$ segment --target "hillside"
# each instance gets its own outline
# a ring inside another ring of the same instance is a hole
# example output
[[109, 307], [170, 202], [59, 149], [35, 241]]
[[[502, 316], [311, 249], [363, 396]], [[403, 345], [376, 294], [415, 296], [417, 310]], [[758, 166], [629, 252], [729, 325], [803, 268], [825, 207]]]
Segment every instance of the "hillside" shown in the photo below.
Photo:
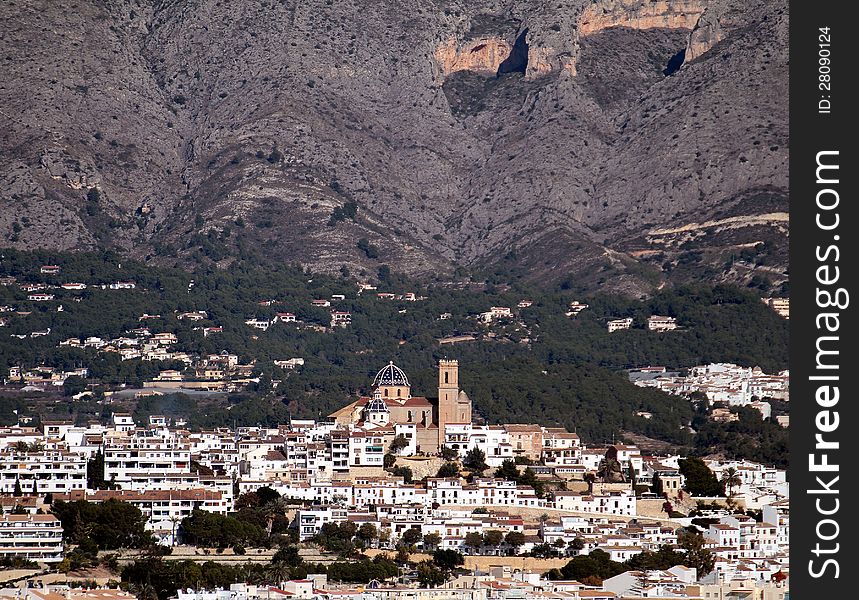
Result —
[[71, 250], [113, 249], [162, 265], [228, 264], [236, 260], [300, 263], [332, 274], [343, 268], [374, 275], [381, 264], [411, 276], [447, 278], [459, 268], [515, 272], [532, 281], [572, 281], [581, 288], [609, 287], [628, 294], [650, 292], [663, 281], [732, 281], [770, 290], [787, 280], [787, 2], [746, 3], [739, 0], [578, 0], [562, 3], [522, 0], [419, 1], [296, 0], [241, 2], [234, 0], [81, 0], [73, 6], [42, 0], [14, 0], [0, 5], [0, 230], [6, 246]]
[[[232, 268], [191, 273], [130, 262], [115, 254], [20, 253], [6, 250], [0, 258], [0, 323], [0, 366], [5, 380], [11, 367], [88, 368], [90, 381], [99, 392], [141, 386], [166, 370], [196, 372], [182, 358], [233, 352], [242, 364], [248, 364], [261, 382], [237, 392], [147, 399], [149, 411], [188, 418], [197, 426], [286, 422], [290, 416], [313, 418], [326, 415], [368, 390], [374, 374], [391, 359], [407, 372], [417, 395], [436, 396], [438, 358], [448, 357], [460, 360], [462, 386], [473, 400], [477, 417], [488, 422], [537, 422], [575, 429], [588, 443], [603, 443], [624, 432], [641, 434], [681, 448], [707, 436], [707, 451], [725, 442], [735, 454], [771, 462], [786, 460], [786, 455], [765, 437], [756, 437], [711, 423], [705, 433], [691, 401], [630, 384], [625, 369], [655, 364], [679, 369], [724, 360], [774, 373], [788, 367], [788, 324], [754, 295], [732, 287], [684, 287], [662, 291], [644, 301], [603, 294], [583, 298], [570, 292], [546, 293], [524, 288], [427, 286], [392, 275], [377, 290], [358, 293], [354, 283], [288, 266], [273, 270]], [[95, 397], [78, 401], [50, 397], [37, 405], [20, 397], [19, 383], [0, 391], [0, 424], [14, 418], [12, 411], [45, 417], [44, 409], [86, 421], [118, 408]], [[143, 344], [151, 335], [175, 334], [171, 357], [160, 359], [120, 354]], [[654, 314], [675, 316], [679, 329], [665, 333], [647, 331], [646, 318]], [[755, 427], [783, 442], [788, 431], [756, 415]], [[267, 321], [287, 311], [296, 317], [296, 322], [275, 322], [262, 331], [245, 322], [251, 318]], [[511, 316], [484, 323], [476, 317], [493, 306], [510, 308]], [[607, 333], [606, 320], [629, 316], [635, 323], [630, 330]], [[352, 322], [344, 327], [330, 326], [330, 311], [350, 312]], [[574, 319], [565, 315], [574, 298], [590, 305]], [[466, 334], [476, 339], [458, 344], [440, 344], [441, 339]], [[282, 368], [275, 363], [296, 357], [304, 359], [299, 369]], [[38, 286], [53, 299], [33, 300], [28, 286]], [[117, 280], [136, 284], [134, 289], [110, 289]], [[59, 274], [39, 273], [45, 263], [61, 268]], [[84, 289], [62, 289], [65, 281], [87, 285]], [[182, 317], [182, 313], [205, 311], [199, 320]], [[330, 298], [331, 307], [317, 307], [311, 301]], [[103, 346], [85, 344], [90, 337], [102, 338]], [[414, 301], [395, 298], [414, 291]], [[685, 428], [691, 425], [703, 434], [696, 437]]]

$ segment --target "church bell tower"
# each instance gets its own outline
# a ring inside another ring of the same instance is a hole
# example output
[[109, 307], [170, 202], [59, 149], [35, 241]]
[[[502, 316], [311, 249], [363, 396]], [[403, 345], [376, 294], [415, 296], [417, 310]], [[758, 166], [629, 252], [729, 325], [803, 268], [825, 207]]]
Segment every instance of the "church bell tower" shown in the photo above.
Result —
[[438, 406], [439, 448], [444, 444], [444, 428], [447, 423], [470, 423], [472, 417], [471, 404], [470, 400], [465, 393], [460, 391], [458, 377], [458, 360], [442, 359], [439, 363]]

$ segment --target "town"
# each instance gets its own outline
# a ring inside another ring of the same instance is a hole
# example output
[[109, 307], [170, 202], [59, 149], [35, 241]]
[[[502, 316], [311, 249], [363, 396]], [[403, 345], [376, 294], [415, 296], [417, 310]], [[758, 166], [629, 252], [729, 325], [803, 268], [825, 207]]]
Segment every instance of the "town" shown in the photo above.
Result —
[[[720, 403], [725, 406], [712, 408], [712, 419], [726, 421], [737, 420], [737, 415], [731, 412], [728, 407], [745, 406], [758, 410], [764, 419], [772, 418], [772, 405], [763, 398], [784, 402], [789, 401], [789, 371], [785, 370], [773, 375], [764, 374], [760, 367], [742, 367], [727, 362], [692, 367], [684, 377], [676, 372], [670, 372], [664, 367], [648, 367], [631, 370], [630, 380], [637, 386], [655, 388], [675, 395], [690, 396], [695, 393], [703, 394], [713, 404]], [[789, 422], [789, 415], [775, 415], [776, 422], [787, 428]]]
[[[784, 470], [749, 461], [644, 454], [633, 444], [615, 443], [600, 447], [586, 446], [574, 431], [530, 423], [488, 424], [476, 418], [457, 359], [440, 359], [437, 365], [437, 388], [417, 396], [406, 373], [390, 360], [364, 388], [366, 392], [322, 419], [294, 419], [277, 427], [247, 426], [191, 431], [184, 420], [154, 414], [138, 423], [130, 413], [112, 412], [108, 421], [77, 425], [71, 421], [24, 418], [0, 430], [1, 561], [65, 571], [84, 543], [71, 544], [69, 507], [127, 505], [138, 511], [153, 542], [175, 556], [273, 562], [262, 537], [235, 535], [220, 542], [203, 532], [207, 517], [229, 523], [248, 506], [270, 505], [266, 538], [275, 528], [305, 552], [350, 552], [359, 547], [366, 556], [398, 556], [399, 572], [361, 586], [334, 576], [335, 569], [265, 584], [242, 580], [218, 589], [177, 590], [178, 600], [290, 597], [383, 599], [596, 598], [759, 598], [767, 600], [788, 598], [789, 491]], [[43, 587], [27, 592], [33, 597], [64, 589], [67, 598], [88, 599], [79, 591], [48, 585], [37, 568], [32, 578]], [[585, 564], [640, 565], [603, 577], [586, 573]], [[670, 554], [674, 559], [663, 565], [650, 558]]]

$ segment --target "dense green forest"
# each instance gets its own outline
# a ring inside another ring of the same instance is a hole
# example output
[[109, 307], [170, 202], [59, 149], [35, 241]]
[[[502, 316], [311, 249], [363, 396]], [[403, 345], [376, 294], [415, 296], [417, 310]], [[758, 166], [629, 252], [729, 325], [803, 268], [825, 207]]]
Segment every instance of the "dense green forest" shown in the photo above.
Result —
[[[4, 250], [0, 256], [0, 277], [15, 276], [19, 282], [84, 282], [90, 287], [81, 291], [52, 290], [57, 300], [32, 303], [16, 285], [0, 286], [0, 304], [32, 312], [26, 316], [6, 312], [7, 324], [0, 339], [0, 367], [46, 364], [58, 367], [86, 366], [100, 383], [136, 385], [172, 365], [97, 354], [94, 350], [56, 346], [68, 337], [115, 337], [142, 325], [137, 319], [144, 313], [162, 315], [144, 323], [154, 332], [176, 332], [181, 350], [194, 353], [233, 352], [244, 361], [254, 360], [262, 379], [258, 389], [220, 399], [189, 398], [180, 394], [140, 402], [138, 416], [156, 412], [190, 417], [192, 425], [274, 424], [290, 417], [322, 417], [368, 388], [375, 371], [392, 359], [409, 374], [414, 395], [436, 396], [435, 361], [442, 357], [459, 358], [461, 386], [473, 400], [477, 415], [488, 422], [537, 422], [575, 429], [587, 443], [603, 443], [626, 430], [682, 446], [719, 449], [721, 432], [697, 420], [706, 433], [707, 445], [700, 445], [688, 428], [697, 414], [690, 401], [630, 385], [624, 369], [651, 364], [682, 368], [710, 362], [733, 362], [774, 372], [788, 367], [788, 326], [751, 291], [725, 286], [702, 286], [667, 289], [643, 300], [604, 295], [583, 298], [566, 289], [545, 290], [462, 281], [421, 284], [381, 271], [378, 292], [415, 292], [426, 301], [379, 300], [373, 290], [358, 296], [356, 282], [345, 272], [339, 277], [310, 273], [291, 265], [262, 269], [243, 266], [194, 272], [145, 266], [112, 253], [71, 254]], [[352, 325], [321, 333], [299, 324], [280, 323], [263, 332], [244, 325], [250, 317], [272, 318], [276, 312], [292, 312], [304, 323], [328, 326], [330, 309], [311, 306], [311, 299], [328, 297], [342, 293], [347, 299], [332, 302], [332, 308], [352, 312]], [[784, 464], [777, 450], [788, 434], [775, 424], [754, 422], [751, 435], [733, 435], [734, 453], [761, 438], [769, 445], [760, 460]], [[662, 334], [646, 331], [646, 318], [653, 314], [675, 316], [682, 329]], [[517, 317], [483, 326], [473, 317], [495, 305], [512, 307]], [[634, 329], [607, 334], [606, 319], [633, 316]], [[272, 361], [302, 356], [307, 363], [295, 372], [276, 369]], [[175, 311], [207, 310], [209, 321], [176, 320]], [[475, 333], [477, 341], [440, 346], [439, 337]], [[136, 290], [97, 289], [93, 286], [120, 280], [135, 281]], [[574, 319], [563, 315], [572, 299], [591, 305]], [[0, 419], [20, 407], [20, 399], [0, 398]], [[222, 325], [224, 332], [206, 337], [194, 327]], [[93, 400], [78, 407], [96, 415], [105, 408]], [[13, 336], [50, 328], [49, 336], [22, 339]], [[39, 274], [42, 264], [60, 265], [60, 275]], [[534, 302], [529, 308], [515, 308], [522, 298]], [[652, 419], [637, 417], [637, 410], [653, 413]], [[264, 299], [277, 301], [270, 306], [259, 305]], [[282, 380], [272, 392], [269, 381]]]

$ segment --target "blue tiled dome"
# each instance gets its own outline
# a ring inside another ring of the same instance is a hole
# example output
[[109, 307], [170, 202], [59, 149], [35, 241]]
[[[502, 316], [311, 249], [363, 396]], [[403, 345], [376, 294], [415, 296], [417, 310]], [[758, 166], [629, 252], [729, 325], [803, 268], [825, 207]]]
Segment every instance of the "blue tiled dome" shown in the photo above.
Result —
[[411, 387], [406, 375], [402, 370], [391, 362], [383, 368], [376, 374], [373, 383], [373, 387], [392, 386], [398, 386]]

